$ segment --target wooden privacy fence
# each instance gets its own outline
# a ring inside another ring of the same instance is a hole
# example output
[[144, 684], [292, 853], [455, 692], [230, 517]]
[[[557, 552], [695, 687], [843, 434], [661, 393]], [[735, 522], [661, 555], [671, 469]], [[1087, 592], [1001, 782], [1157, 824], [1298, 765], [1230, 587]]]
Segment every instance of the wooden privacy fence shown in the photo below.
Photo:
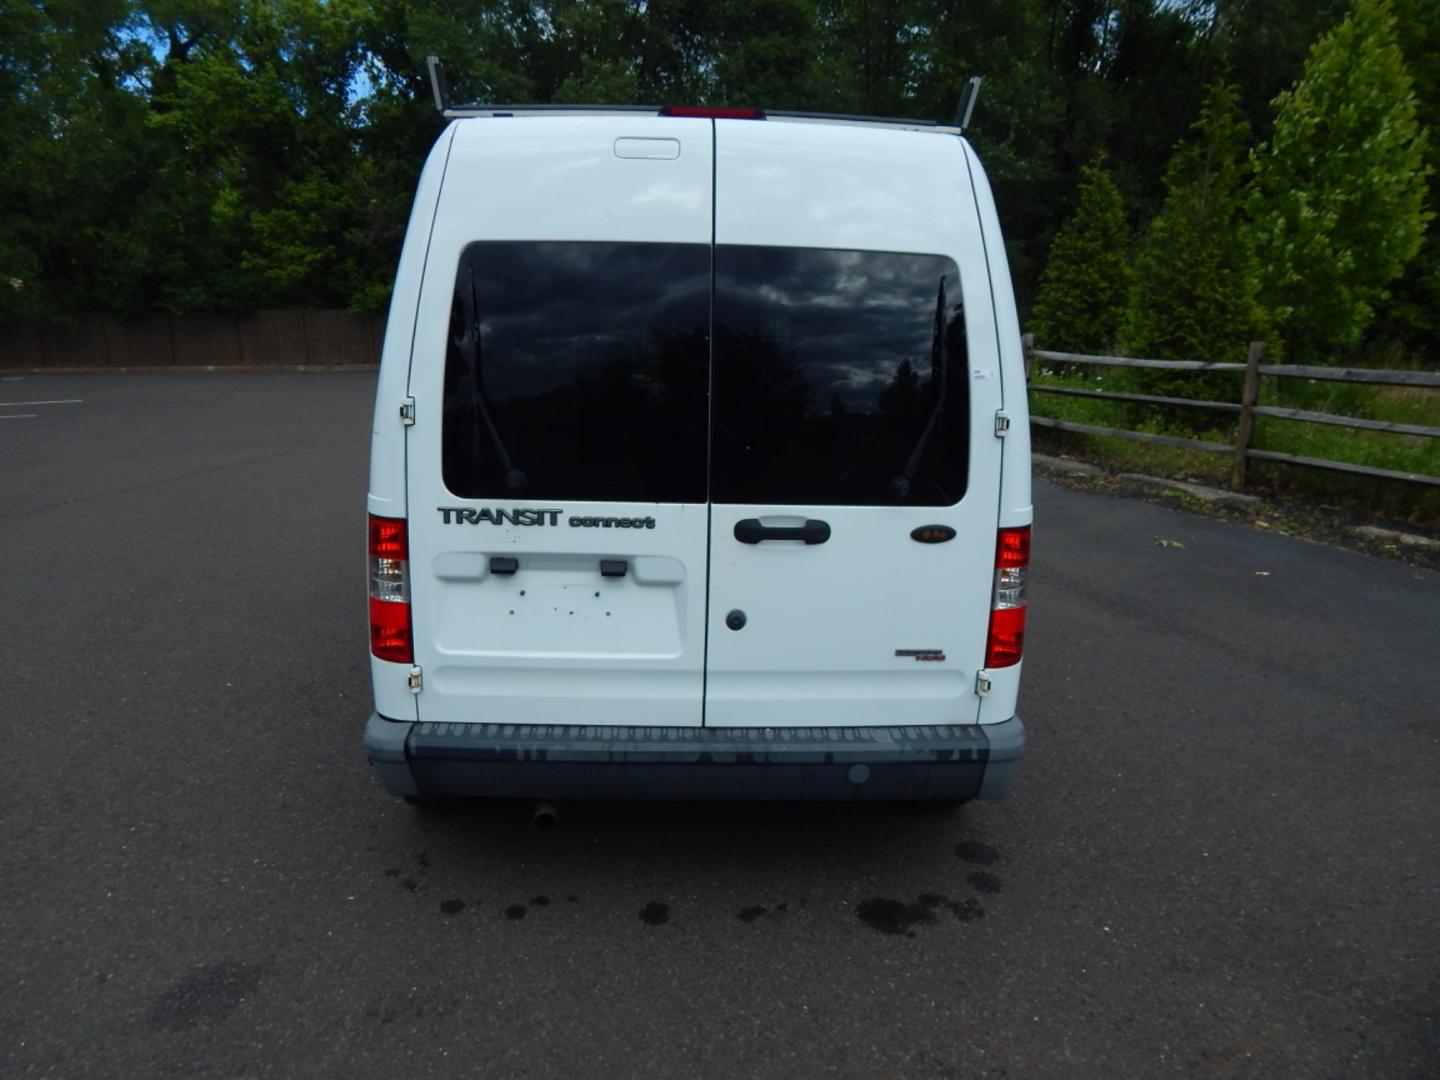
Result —
[[[1440, 476], [1386, 469], [1352, 463], [1260, 449], [1251, 446], [1256, 416], [1431, 438], [1440, 437], [1440, 428], [1373, 420], [1335, 414], [1257, 404], [1261, 376], [1366, 384], [1440, 389], [1440, 373], [1263, 363], [1265, 347], [1262, 342], [1251, 342], [1246, 363], [1159, 360], [1081, 354], [1035, 349], [1032, 334], [1023, 335], [1027, 384], [1031, 392], [1187, 408], [1234, 414], [1239, 418], [1233, 444], [1085, 424], [1032, 414], [1032, 425], [1085, 434], [1114, 437], [1232, 456], [1231, 487], [1236, 491], [1244, 489], [1248, 461], [1268, 461], [1440, 487]], [[1244, 372], [1241, 400], [1234, 403], [1034, 384], [1030, 378], [1034, 358], [1076, 364], [1198, 372]]]
[[133, 318], [99, 314], [78, 315], [62, 320], [19, 318], [0, 320], [0, 370], [67, 369], [192, 368], [334, 367], [378, 364], [386, 316], [318, 309], [314, 310], [265, 310], [241, 315], [200, 313], [156, 314]]

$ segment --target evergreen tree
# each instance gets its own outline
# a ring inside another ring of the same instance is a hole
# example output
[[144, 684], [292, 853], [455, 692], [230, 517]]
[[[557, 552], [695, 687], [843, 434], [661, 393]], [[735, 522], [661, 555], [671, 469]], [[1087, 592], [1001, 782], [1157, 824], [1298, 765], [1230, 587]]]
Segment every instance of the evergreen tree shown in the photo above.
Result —
[[[1247, 174], [1248, 124], [1240, 116], [1236, 88], [1222, 78], [1209, 85], [1200, 117], [1192, 126], [1193, 138], [1177, 146], [1166, 169], [1164, 206], [1147, 228], [1136, 259], [1136, 277], [1121, 332], [1122, 349], [1131, 356], [1179, 359], [1240, 360], [1248, 342], [1264, 335], [1266, 318], [1257, 300], [1258, 276], [1254, 257], [1241, 227]], [[1153, 391], [1183, 396], [1234, 399], [1235, 387], [1222, 376], [1197, 377], [1148, 372], [1144, 384]]]
[[1126, 352], [1136, 355], [1191, 359], [1224, 359], [1243, 352], [1246, 344], [1264, 327], [1264, 317], [1256, 301], [1257, 275], [1254, 256], [1239, 234], [1247, 174], [1248, 124], [1239, 116], [1235, 88], [1223, 79], [1210, 84], [1200, 118], [1192, 126], [1193, 138], [1176, 146], [1165, 175], [1166, 197], [1160, 213], [1149, 223], [1136, 259], [1136, 282], [1130, 294], [1121, 337]]
[[1297, 85], [1275, 98], [1276, 120], [1272, 141], [1254, 154], [1256, 186], [1250, 201], [1254, 240], [1261, 260], [1261, 296], [1275, 315], [1292, 357], [1312, 362], [1338, 359], [1335, 351], [1355, 346], [1374, 317], [1374, 306], [1420, 248], [1429, 216], [1424, 207], [1426, 190], [1425, 141], [1416, 117], [1417, 104], [1401, 53], [1388, 0], [1355, 0], [1348, 18], [1315, 44]]
[[[1376, 331], [1388, 341], [1399, 341], [1407, 348], [1417, 352], [1433, 366], [1440, 366], [1440, 213], [1429, 219], [1425, 240], [1419, 253], [1408, 265], [1402, 277], [1393, 284], [1391, 298], [1378, 307]], [[1440, 5], [1431, 0], [1393, 0], [1399, 41], [1417, 98], [1417, 118], [1426, 132], [1425, 160], [1429, 171], [1429, 208], [1434, 212], [1440, 205], [1440, 78]]]
[[1039, 287], [1031, 322], [1037, 341], [1045, 347], [1085, 353], [1103, 353], [1114, 345], [1130, 284], [1129, 239], [1121, 196], [1099, 156], [1082, 171], [1078, 207], [1056, 236]]

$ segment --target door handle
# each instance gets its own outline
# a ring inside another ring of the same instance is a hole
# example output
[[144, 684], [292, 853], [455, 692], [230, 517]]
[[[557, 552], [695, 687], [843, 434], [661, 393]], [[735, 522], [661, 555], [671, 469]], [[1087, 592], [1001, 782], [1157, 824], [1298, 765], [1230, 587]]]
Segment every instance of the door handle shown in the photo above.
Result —
[[764, 526], [758, 518], [741, 519], [735, 524], [733, 533], [736, 540], [748, 544], [757, 544], [766, 540], [801, 540], [807, 545], [822, 544], [830, 538], [831, 530], [827, 522], [809, 518], [802, 526]]

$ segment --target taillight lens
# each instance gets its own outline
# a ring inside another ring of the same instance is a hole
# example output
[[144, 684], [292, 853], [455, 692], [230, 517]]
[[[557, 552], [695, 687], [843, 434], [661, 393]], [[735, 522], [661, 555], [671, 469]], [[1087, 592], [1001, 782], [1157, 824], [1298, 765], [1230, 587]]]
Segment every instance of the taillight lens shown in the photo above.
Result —
[[406, 521], [370, 515], [368, 531], [369, 580], [369, 607], [371, 651], [378, 658], [392, 662], [413, 663], [413, 654], [408, 582], [408, 542]]
[[998, 533], [992, 603], [985, 662], [987, 668], [1011, 666], [1019, 662], [1022, 658], [1026, 618], [1026, 592], [1030, 557], [1031, 527], [1001, 529]]

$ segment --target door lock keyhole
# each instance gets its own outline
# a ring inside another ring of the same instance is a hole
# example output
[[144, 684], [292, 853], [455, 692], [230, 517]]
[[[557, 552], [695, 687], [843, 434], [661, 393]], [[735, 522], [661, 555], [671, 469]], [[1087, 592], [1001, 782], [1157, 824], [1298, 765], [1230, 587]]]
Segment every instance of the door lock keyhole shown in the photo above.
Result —
[[736, 608], [728, 613], [725, 620], [727, 627], [733, 631], [740, 631], [746, 624], [747, 618], [744, 612]]

